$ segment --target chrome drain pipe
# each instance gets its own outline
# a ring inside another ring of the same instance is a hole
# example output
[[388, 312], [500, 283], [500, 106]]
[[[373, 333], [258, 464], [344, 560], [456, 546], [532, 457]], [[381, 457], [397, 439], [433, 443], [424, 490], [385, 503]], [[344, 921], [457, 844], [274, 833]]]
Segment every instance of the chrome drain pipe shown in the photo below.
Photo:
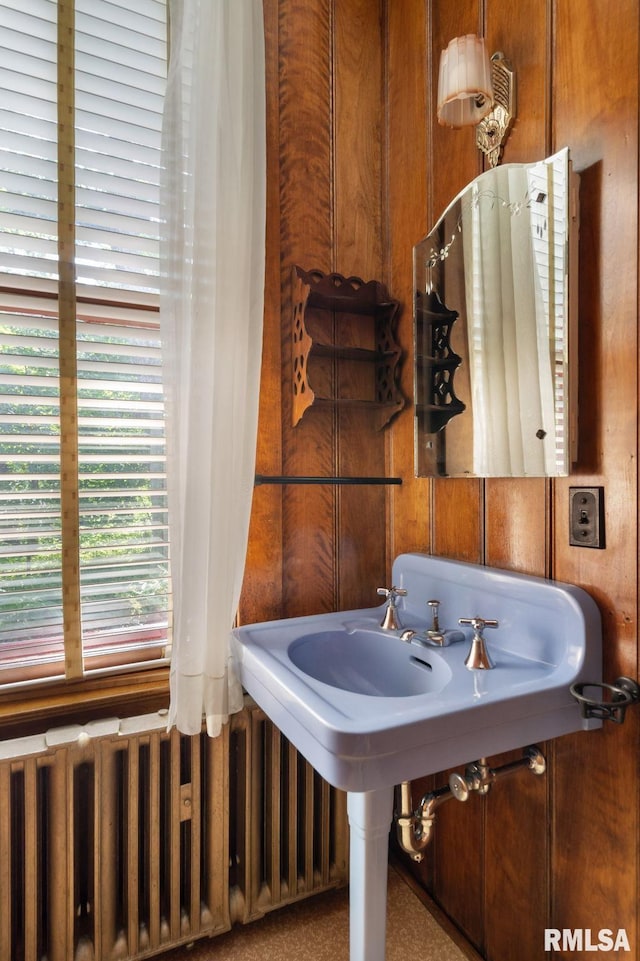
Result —
[[452, 798], [465, 802], [473, 790], [483, 796], [487, 793], [494, 782], [527, 767], [534, 775], [540, 775], [546, 772], [546, 761], [540, 750], [535, 744], [524, 749], [522, 758], [496, 768], [490, 767], [485, 757], [467, 766], [464, 775], [455, 772], [450, 776], [448, 784], [424, 795], [414, 813], [412, 807], [411, 782], [407, 781], [401, 783], [396, 789], [396, 796], [399, 792], [399, 812], [395, 814], [398, 841], [402, 849], [416, 862], [423, 861], [423, 853], [431, 838], [435, 822], [435, 811], [443, 803]]
[[400, 814], [396, 814], [395, 818], [398, 841], [401, 847], [414, 861], [421, 862], [424, 856], [423, 852], [431, 839], [435, 820], [435, 810], [443, 803], [453, 797], [452, 791], [449, 785], [444, 786], [424, 795], [416, 811], [412, 811], [411, 782], [406, 781], [399, 785], [400, 801]]

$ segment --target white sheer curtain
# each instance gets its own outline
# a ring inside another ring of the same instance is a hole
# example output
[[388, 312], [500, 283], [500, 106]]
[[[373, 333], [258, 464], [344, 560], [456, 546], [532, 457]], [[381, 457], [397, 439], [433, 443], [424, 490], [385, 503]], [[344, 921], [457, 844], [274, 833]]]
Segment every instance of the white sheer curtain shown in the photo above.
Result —
[[242, 708], [242, 692], [230, 659], [229, 639], [242, 585], [254, 477], [263, 311], [266, 170], [265, 145], [264, 37], [261, 0], [170, 0], [170, 59], [163, 127], [163, 219], [161, 319], [166, 404], [171, 556], [174, 606], [169, 724], [188, 734], [200, 732], [204, 715], [209, 735], [216, 736], [229, 714]]

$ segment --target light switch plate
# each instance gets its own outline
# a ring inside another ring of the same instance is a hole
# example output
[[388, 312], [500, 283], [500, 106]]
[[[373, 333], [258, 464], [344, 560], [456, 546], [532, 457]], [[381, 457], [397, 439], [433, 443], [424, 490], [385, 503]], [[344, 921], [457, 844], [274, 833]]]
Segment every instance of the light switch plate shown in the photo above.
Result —
[[604, 487], [569, 487], [569, 545], [601, 549], [605, 548], [604, 509]]

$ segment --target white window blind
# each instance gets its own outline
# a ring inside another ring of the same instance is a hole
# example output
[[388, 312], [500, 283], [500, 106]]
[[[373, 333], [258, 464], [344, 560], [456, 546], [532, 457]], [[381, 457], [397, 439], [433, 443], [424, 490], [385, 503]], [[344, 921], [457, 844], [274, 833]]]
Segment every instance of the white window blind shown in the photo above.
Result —
[[0, 121], [1, 127], [0, 150], [2, 158], [0, 249], [3, 283], [22, 285], [22, 278], [31, 278], [29, 286], [42, 288], [41, 279], [55, 279], [57, 275], [57, 75], [56, 63], [57, 19], [55, 0], [35, 0], [28, 13], [17, 0], [4, 0], [0, 5]]
[[[166, 65], [165, 0], [137, 0], [133, 11], [127, 0], [75, 0], [75, 51], [66, 54], [58, 76], [57, 0], [0, 0], [0, 413], [0, 683], [63, 674], [68, 623], [80, 620], [84, 669], [117, 667], [166, 657], [170, 605], [161, 370], [158, 331], [158, 236], [160, 132]], [[74, 215], [77, 383], [60, 385], [59, 356], [70, 347], [59, 339], [58, 294], [58, 90], [68, 82], [67, 66], [73, 62]], [[62, 534], [61, 483], [77, 497], [79, 521], [79, 558], [71, 556]], [[65, 596], [63, 570], [79, 559], [80, 611]], [[77, 394], [77, 437], [61, 435], [61, 404], [74, 403]], [[74, 444], [77, 448], [77, 470], [69, 471]]]
[[146, 292], [158, 297], [159, 146], [166, 59], [166, 31], [163, 0], [137, 0], [136, 5], [115, 0], [76, 0], [75, 106], [76, 110], [76, 260], [78, 284], [83, 288], [100, 287], [136, 293], [138, 301]]

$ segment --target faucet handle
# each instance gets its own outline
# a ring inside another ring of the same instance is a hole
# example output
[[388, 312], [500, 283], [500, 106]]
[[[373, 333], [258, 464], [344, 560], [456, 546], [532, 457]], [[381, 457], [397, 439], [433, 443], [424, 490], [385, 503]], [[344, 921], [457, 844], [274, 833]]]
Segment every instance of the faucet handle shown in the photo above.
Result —
[[492, 619], [485, 619], [477, 616], [472, 618], [460, 618], [458, 623], [472, 626], [476, 634], [482, 635], [483, 630], [487, 627], [496, 628], [499, 626], [499, 621]]
[[381, 623], [381, 627], [386, 630], [398, 630], [401, 626], [397, 617], [396, 598], [407, 596], [407, 589], [393, 587], [389, 588], [377, 588], [377, 593], [387, 598], [388, 602], [384, 617]]
[[494, 665], [486, 649], [483, 633], [484, 629], [488, 627], [495, 628], [499, 627], [499, 621], [492, 619], [485, 619], [477, 616], [472, 618], [460, 618], [458, 623], [471, 625], [474, 632], [469, 653], [465, 661], [465, 666], [470, 670], [483, 670], [492, 669]]
[[389, 589], [381, 587], [377, 588], [377, 594], [384, 596], [388, 598], [390, 602], [395, 602], [395, 598], [398, 596], [407, 596], [407, 590], [402, 588], [397, 588], [394, 586]]

